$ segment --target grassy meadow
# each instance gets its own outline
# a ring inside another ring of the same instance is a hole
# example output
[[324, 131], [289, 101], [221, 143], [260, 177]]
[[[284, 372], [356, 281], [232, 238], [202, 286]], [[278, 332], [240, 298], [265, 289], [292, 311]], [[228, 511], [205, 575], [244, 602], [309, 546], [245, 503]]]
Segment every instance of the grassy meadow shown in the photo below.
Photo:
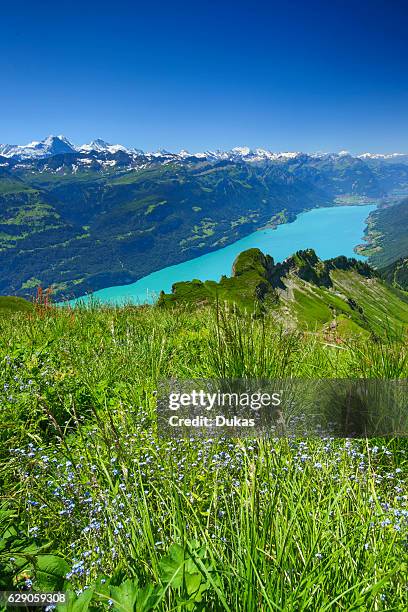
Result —
[[143, 612], [149, 610], [312, 611], [402, 611], [408, 608], [408, 545], [407, 438], [381, 439], [163, 439], [156, 433], [155, 406], [159, 378], [257, 377], [330, 378], [408, 378], [408, 354], [405, 334], [343, 339], [333, 334], [286, 330], [267, 316], [256, 318], [208, 308], [102, 307], [95, 304], [87, 308], [61, 309], [39, 305], [25, 312], [0, 311], [0, 403], [3, 417], [0, 429], [0, 591], [20, 588], [70, 592], [68, 602], [57, 609], [79, 611], [106, 609]]

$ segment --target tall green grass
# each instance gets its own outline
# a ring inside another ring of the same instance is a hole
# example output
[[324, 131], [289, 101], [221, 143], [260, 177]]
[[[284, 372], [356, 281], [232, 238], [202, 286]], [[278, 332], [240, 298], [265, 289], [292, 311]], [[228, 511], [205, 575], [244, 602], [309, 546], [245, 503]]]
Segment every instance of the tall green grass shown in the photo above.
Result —
[[[217, 440], [165, 440], [156, 434], [155, 395], [159, 379], [227, 377], [282, 378], [407, 378], [407, 345], [395, 338], [372, 341], [359, 337], [340, 344], [317, 335], [288, 330], [267, 318], [258, 319], [219, 309], [162, 311], [149, 307], [102, 308], [96, 307], [70, 310], [38, 309], [36, 314], [0, 318], [1, 402], [4, 416], [0, 435], [2, 502], [12, 509], [19, 532], [33, 544], [65, 559], [69, 568], [66, 589], [102, 591], [101, 577], [113, 586], [106, 597], [96, 596], [81, 609], [109, 606], [100, 602], [112, 598], [115, 609], [267, 610], [296, 611], [345, 610], [405, 610], [407, 606], [407, 447], [405, 439], [349, 440], [321, 439]], [[155, 594], [148, 604], [126, 606], [114, 590], [135, 583]], [[0, 549], [0, 562], [8, 562]], [[16, 572], [15, 581], [23, 578]]]

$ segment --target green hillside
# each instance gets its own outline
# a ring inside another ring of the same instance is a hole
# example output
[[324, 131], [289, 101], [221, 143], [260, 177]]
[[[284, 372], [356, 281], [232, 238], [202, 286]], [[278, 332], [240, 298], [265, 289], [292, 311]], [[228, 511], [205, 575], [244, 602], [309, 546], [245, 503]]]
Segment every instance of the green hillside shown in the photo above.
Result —
[[364, 262], [343, 257], [323, 261], [318, 258], [313, 250], [300, 251], [282, 263], [275, 264], [272, 258], [257, 249], [251, 249], [240, 254], [234, 263], [231, 278], [223, 277], [219, 282], [198, 280], [176, 283], [171, 294], [161, 294], [158, 305], [164, 309], [180, 304], [201, 306], [217, 302], [225, 302], [258, 314], [270, 310], [276, 318], [289, 326], [350, 334], [357, 331], [371, 332], [380, 336], [386, 328], [396, 330], [408, 325], [408, 294], [397, 289], [384, 282], [375, 271]]
[[372, 212], [369, 217], [367, 236], [368, 240], [368, 246], [361, 251], [369, 257], [369, 261], [375, 268], [386, 268], [398, 260], [408, 256], [408, 197], [391, 206], [384, 208], [380, 208]]
[[3, 314], [15, 312], [29, 312], [33, 310], [33, 305], [25, 299], [17, 297], [7, 296], [0, 296], [0, 315]]
[[381, 270], [382, 276], [392, 285], [404, 290], [408, 291], [408, 258], [401, 258], [389, 266]]
[[408, 197], [391, 206], [379, 208], [371, 213], [369, 217], [367, 234], [368, 244], [359, 251], [369, 256], [369, 262], [378, 269], [382, 276], [387, 282], [400, 289], [408, 290]]

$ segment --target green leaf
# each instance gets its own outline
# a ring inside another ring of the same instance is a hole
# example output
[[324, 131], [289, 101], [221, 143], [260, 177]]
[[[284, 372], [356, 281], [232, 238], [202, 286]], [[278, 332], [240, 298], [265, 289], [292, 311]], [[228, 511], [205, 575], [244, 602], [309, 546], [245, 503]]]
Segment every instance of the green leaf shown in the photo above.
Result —
[[183, 569], [185, 561], [184, 550], [179, 544], [172, 544], [169, 550], [169, 554], [161, 559], [159, 563], [160, 572], [160, 576], [163, 582], [169, 584], [175, 588], [181, 587], [183, 582]]
[[127, 579], [126, 568], [121, 564], [116, 567], [110, 579], [110, 585], [119, 586]]
[[198, 592], [199, 589], [202, 581], [202, 576], [201, 574], [197, 572], [198, 573], [186, 573], [185, 575], [185, 579], [186, 589], [189, 596], [193, 595], [194, 593]]
[[69, 564], [63, 559], [55, 555], [39, 555], [35, 560], [34, 564], [36, 583], [36, 587], [44, 591], [57, 591], [63, 587], [65, 580], [65, 576], [69, 570]]
[[94, 587], [94, 594], [99, 598], [105, 603], [110, 598], [110, 594], [111, 582], [109, 577], [105, 575], [100, 575], [97, 580]]
[[67, 591], [67, 600], [65, 604], [61, 604], [57, 605], [57, 612], [86, 612], [88, 609], [94, 593], [92, 588], [84, 590], [78, 597], [74, 591]]
[[137, 597], [136, 603], [135, 612], [148, 612], [153, 609], [163, 589], [159, 587], [155, 587], [151, 584], [139, 589], [139, 593]]
[[111, 598], [115, 604], [113, 609], [122, 612], [133, 612], [139, 592], [138, 581], [135, 580], [128, 579], [120, 585], [111, 587]]

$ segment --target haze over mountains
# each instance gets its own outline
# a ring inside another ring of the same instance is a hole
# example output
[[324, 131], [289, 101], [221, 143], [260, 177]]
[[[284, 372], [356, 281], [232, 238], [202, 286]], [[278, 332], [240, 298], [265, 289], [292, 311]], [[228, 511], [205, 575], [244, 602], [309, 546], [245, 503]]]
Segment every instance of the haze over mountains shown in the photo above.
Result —
[[[55, 299], [76, 297], [109, 286], [131, 283], [154, 271], [221, 248], [261, 227], [293, 221], [298, 213], [317, 207], [371, 202], [385, 207], [400, 201], [408, 192], [408, 156], [403, 154], [362, 154], [356, 157], [347, 153], [276, 153], [262, 149], [235, 148], [228, 152], [174, 153], [163, 151], [151, 153], [109, 144], [99, 139], [77, 147], [64, 137], [50, 136], [44, 140], [24, 145], [0, 145], [0, 293], [31, 297], [39, 286], [53, 286]], [[376, 248], [376, 266], [382, 267], [381, 245], [393, 243], [392, 262], [407, 256], [402, 238], [392, 236]], [[375, 235], [376, 216], [369, 230]], [[381, 232], [391, 225], [386, 218]], [[400, 229], [398, 222], [391, 227]]]

